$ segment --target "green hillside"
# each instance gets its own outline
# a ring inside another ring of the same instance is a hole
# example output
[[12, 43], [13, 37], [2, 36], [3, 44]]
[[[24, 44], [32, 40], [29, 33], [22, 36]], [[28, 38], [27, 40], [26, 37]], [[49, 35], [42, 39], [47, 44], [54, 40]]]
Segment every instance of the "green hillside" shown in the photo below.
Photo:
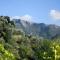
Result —
[[9, 19], [11, 18], [7, 16], [0, 16], [0, 60], [60, 60], [60, 36], [58, 35], [57, 35], [50, 39], [43, 38], [38, 36], [27, 34], [29, 35], [25, 34], [25, 33], [21, 28], [20, 30], [15, 27], [15, 23]]

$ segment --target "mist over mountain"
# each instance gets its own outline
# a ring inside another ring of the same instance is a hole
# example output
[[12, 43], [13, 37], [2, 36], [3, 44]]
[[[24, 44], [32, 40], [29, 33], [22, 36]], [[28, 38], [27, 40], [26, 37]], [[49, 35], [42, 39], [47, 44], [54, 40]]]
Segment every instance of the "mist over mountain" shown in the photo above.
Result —
[[38, 36], [45, 38], [49, 38], [50, 39], [55, 36], [58, 35], [60, 35], [60, 26], [59, 26], [52, 24], [48, 25], [44, 23], [32, 23], [24, 20], [18, 19], [13, 19], [14, 23], [15, 21], [16, 28], [20, 30], [21, 28], [22, 30], [23, 31], [27, 34]]

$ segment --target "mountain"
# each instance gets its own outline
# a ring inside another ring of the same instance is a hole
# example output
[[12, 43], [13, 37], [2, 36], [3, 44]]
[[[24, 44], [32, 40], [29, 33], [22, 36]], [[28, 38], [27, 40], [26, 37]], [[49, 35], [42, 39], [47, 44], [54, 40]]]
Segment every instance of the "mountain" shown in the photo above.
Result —
[[21, 29], [27, 34], [33, 35], [45, 38], [49, 38], [50, 39], [56, 35], [60, 35], [60, 26], [57, 26], [53, 24], [47, 25], [43, 23], [33, 23], [19, 19], [13, 19], [14, 23], [15, 21], [16, 28], [20, 30]]

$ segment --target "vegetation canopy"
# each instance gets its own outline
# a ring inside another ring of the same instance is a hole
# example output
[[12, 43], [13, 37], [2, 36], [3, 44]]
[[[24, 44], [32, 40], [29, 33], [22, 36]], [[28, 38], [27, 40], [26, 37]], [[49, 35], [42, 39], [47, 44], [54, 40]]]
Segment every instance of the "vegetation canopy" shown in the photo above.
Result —
[[56, 36], [51, 39], [42, 38], [38, 36], [32, 35], [28, 35], [24, 33], [26, 32], [22, 31], [22, 29], [17, 29], [15, 26], [15, 22], [13, 22], [13, 19], [11, 22], [10, 17], [6, 16], [0, 16], [0, 60], [60, 60], [60, 36]]

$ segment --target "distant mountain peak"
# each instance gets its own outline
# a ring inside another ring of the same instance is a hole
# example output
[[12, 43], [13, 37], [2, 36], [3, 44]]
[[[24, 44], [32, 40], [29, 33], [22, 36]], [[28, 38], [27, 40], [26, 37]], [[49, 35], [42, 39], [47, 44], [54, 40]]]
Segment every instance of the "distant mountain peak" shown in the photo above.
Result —
[[26, 34], [30, 34], [43, 37], [46, 38], [51, 38], [55, 36], [57, 34], [58, 35], [59, 34], [60, 36], [60, 26], [55, 25], [53, 24], [47, 25], [43, 23], [31, 23], [31, 22], [19, 19], [14, 19], [13, 21], [15, 22], [17, 30], [18, 29], [22, 29]]

